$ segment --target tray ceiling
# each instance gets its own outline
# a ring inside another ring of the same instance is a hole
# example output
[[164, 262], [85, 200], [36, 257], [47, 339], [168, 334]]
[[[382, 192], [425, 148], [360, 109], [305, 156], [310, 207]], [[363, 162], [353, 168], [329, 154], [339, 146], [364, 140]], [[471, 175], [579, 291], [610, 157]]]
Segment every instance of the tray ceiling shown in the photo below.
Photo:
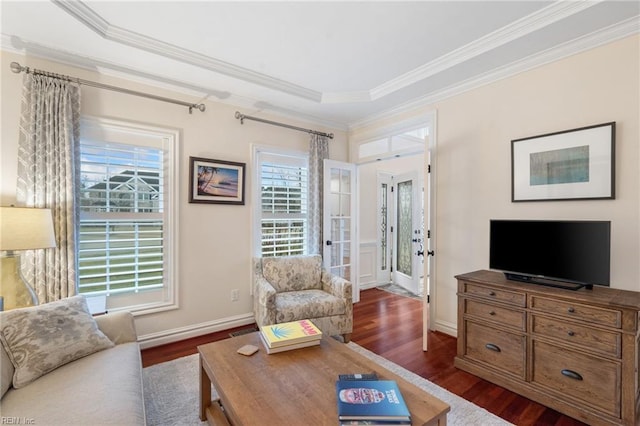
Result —
[[419, 106], [638, 32], [640, 28], [640, 3], [635, 1], [487, 1], [347, 2], [91, 1], [1, 1], [2, 49], [25, 53], [113, 75], [125, 76], [200, 97], [237, 105], [252, 115], [262, 110], [342, 129], [356, 127], [376, 118]]

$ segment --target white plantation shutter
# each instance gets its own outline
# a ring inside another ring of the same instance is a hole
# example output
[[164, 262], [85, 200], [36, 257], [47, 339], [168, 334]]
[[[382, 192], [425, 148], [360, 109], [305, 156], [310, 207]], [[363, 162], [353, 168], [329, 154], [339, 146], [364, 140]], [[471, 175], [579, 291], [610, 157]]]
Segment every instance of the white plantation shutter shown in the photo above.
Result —
[[260, 220], [260, 256], [278, 256], [307, 254], [308, 212], [307, 206], [308, 190], [308, 161], [306, 155], [280, 154], [260, 152], [258, 158], [260, 195], [261, 199], [259, 216]]
[[[173, 212], [171, 185], [174, 173], [172, 160], [175, 143], [162, 132], [117, 125], [89, 125], [81, 138], [80, 151], [80, 225], [78, 257], [79, 293], [87, 295], [104, 295], [111, 296], [148, 293], [153, 290], [160, 291], [158, 298], [151, 298], [152, 302], [167, 301], [167, 291], [170, 286], [171, 252], [168, 244], [172, 221], [169, 213]], [[134, 306], [141, 301], [129, 300]], [[144, 303], [151, 302], [147, 296]]]

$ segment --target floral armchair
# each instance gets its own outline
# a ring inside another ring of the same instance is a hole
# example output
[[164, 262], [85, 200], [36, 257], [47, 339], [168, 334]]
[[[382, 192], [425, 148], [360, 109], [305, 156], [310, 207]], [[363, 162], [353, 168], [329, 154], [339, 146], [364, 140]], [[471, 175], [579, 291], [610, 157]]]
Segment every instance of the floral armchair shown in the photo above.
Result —
[[303, 319], [310, 319], [326, 335], [342, 335], [345, 344], [350, 341], [353, 324], [352, 283], [329, 273], [323, 269], [321, 255], [307, 256], [266, 257], [254, 259], [254, 312], [258, 326], [282, 323]]

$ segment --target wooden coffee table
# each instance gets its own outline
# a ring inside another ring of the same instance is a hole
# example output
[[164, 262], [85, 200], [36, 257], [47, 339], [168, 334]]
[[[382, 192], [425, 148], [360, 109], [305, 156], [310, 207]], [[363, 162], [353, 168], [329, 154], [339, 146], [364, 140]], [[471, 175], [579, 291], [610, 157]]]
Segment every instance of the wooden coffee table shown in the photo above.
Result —
[[[200, 420], [208, 420], [210, 424], [257, 425], [305, 424], [335, 426], [338, 422], [337, 405], [335, 386], [338, 374], [362, 373], [375, 372], [381, 379], [396, 380], [411, 412], [413, 425], [445, 425], [450, 406], [374, 362], [354, 351], [332, 338], [324, 337], [320, 345], [268, 355], [260, 341], [258, 332], [199, 346], [200, 362]], [[236, 350], [247, 344], [253, 344], [261, 349], [250, 357], [238, 354]], [[212, 382], [221, 399], [211, 401], [211, 386]]]

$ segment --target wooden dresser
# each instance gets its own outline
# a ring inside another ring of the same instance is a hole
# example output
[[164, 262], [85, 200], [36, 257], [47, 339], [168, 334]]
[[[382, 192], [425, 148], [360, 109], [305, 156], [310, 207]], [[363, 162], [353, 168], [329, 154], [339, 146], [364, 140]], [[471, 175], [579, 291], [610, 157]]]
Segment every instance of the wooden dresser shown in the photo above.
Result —
[[478, 271], [458, 276], [458, 336], [455, 366], [591, 425], [640, 425], [640, 356], [639, 347], [640, 293], [595, 286], [593, 290], [584, 289], [573, 291], [507, 280], [501, 272]]

